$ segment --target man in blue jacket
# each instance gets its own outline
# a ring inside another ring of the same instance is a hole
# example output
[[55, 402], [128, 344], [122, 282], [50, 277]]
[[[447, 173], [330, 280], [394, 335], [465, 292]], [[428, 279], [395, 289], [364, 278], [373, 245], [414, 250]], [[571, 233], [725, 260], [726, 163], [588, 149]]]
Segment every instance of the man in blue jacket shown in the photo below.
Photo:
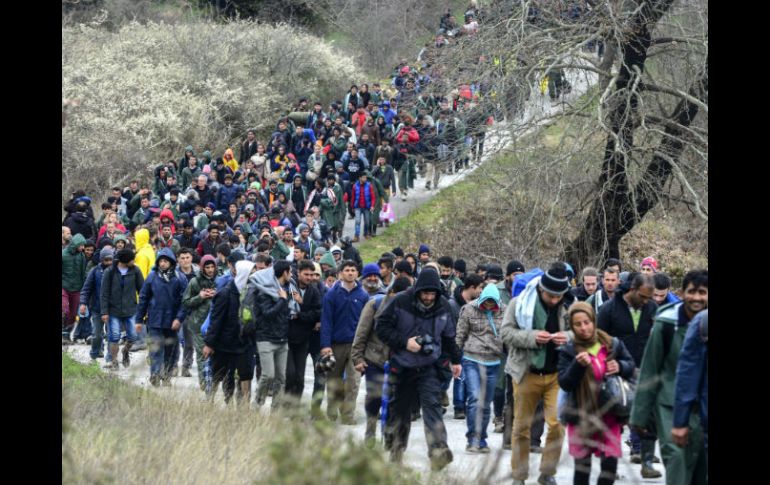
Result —
[[[91, 345], [90, 358], [94, 360], [105, 355], [103, 349], [104, 323], [99, 319], [101, 315], [100, 306], [100, 296], [101, 282], [104, 271], [112, 265], [114, 254], [114, 249], [106, 247], [101, 250], [99, 255], [101, 264], [93, 268], [88, 274], [80, 294], [80, 314], [85, 315], [88, 306], [92, 320], [93, 328], [93, 339]], [[106, 362], [111, 362], [111, 356], [108, 352]]]
[[[328, 392], [327, 416], [332, 421], [336, 421], [339, 411], [342, 424], [354, 424], [355, 404], [361, 375], [355, 370], [351, 355], [352, 344], [361, 312], [370, 298], [357, 280], [358, 274], [356, 263], [350, 260], [342, 262], [339, 274], [341, 280], [324, 295], [321, 319], [321, 356], [333, 353], [337, 363], [329, 373], [327, 382]], [[344, 371], [346, 375], [343, 389], [342, 375]]]
[[704, 438], [704, 444], [706, 455], [708, 451], [708, 308], [697, 314], [688, 327], [680, 353], [677, 368], [674, 392], [673, 425], [671, 432], [673, 442], [680, 447], [686, 447], [688, 443], [690, 415], [696, 403], [698, 406]]
[[147, 315], [148, 334], [150, 338], [150, 348], [151, 368], [150, 383], [157, 387], [162, 382], [164, 386], [170, 386], [172, 360], [175, 348], [178, 344], [178, 331], [186, 315], [186, 311], [182, 303], [182, 298], [188, 282], [175, 271], [176, 259], [171, 248], [164, 248], [159, 251], [155, 266], [146, 279], [139, 295], [139, 302], [136, 314], [136, 319], [141, 320]]

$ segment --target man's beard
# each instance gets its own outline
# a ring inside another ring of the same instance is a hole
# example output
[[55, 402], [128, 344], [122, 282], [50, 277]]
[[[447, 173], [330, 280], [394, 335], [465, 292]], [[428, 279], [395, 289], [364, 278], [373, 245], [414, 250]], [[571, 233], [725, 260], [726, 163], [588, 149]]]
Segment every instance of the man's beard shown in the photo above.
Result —
[[379, 282], [377, 281], [373, 281], [365, 280], [363, 283], [364, 289], [369, 292], [374, 291], [379, 289]]

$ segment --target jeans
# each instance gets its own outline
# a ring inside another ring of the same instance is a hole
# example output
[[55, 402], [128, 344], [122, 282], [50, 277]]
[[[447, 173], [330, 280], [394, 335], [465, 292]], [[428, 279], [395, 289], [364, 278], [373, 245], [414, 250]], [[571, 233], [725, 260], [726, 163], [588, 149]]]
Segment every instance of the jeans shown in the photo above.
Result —
[[116, 317], [110, 316], [108, 322], [109, 326], [108, 333], [108, 342], [116, 344], [119, 343], [121, 336], [121, 326], [125, 327], [126, 337], [127, 342], [137, 342], [137, 334], [135, 328], [135, 316], [133, 315], [129, 317]]
[[367, 361], [367, 366], [365, 370], [366, 387], [365, 408], [367, 418], [377, 418], [382, 404], [382, 394], [385, 375], [383, 369]]
[[463, 383], [460, 379], [453, 379], [453, 406], [456, 411], [464, 411], [466, 407], [466, 396], [465, 387]]
[[151, 376], [159, 375], [163, 378], [167, 378], [173, 365], [174, 348], [178, 346], [178, 336], [177, 332], [170, 329], [162, 328], [149, 327], [148, 331], [149, 335], [149, 346], [151, 362], [151, 369], [150, 367]]
[[[483, 365], [463, 358], [462, 363], [465, 391], [467, 399], [466, 408], [467, 437], [469, 442], [474, 442], [478, 445], [478, 441], [487, 439], [487, 429], [491, 414], [491, 404], [494, 397], [494, 392], [501, 364], [493, 365]], [[479, 415], [479, 402], [482, 406], [482, 411]]]
[[271, 407], [276, 408], [282, 400], [285, 386], [288, 348], [288, 343], [275, 344], [267, 341], [257, 342], [257, 348], [262, 368], [262, 375], [259, 381], [256, 399], [258, 405], [263, 405], [266, 400], [269, 388], [273, 387], [273, 398]]
[[369, 235], [370, 231], [371, 219], [371, 211], [367, 208], [355, 208], [355, 235], [357, 238], [360, 234], [361, 219], [363, 215], [364, 221], [364, 236]]
[[105, 332], [105, 325], [101, 320], [101, 315], [97, 313], [92, 312], [92, 316], [93, 338], [91, 345], [90, 357], [93, 359], [97, 359], [100, 353], [104, 353], [105, 358], [105, 362], [111, 362], [111, 354], [108, 352], [105, 353], [103, 344]]

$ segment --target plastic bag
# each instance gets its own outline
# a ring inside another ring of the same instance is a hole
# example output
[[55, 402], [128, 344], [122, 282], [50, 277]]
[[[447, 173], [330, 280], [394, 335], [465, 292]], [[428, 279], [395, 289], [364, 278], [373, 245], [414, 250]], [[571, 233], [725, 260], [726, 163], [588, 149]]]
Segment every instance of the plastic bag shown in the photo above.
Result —
[[384, 203], [381, 211], [379, 215], [379, 220], [383, 222], [387, 221], [391, 223], [395, 221], [395, 217], [393, 209], [391, 203]]

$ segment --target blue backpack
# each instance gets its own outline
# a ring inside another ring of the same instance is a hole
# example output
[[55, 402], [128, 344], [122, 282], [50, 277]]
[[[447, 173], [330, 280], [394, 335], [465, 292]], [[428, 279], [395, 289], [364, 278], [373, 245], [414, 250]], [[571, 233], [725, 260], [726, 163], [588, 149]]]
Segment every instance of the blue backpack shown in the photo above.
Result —
[[522, 274], [516, 275], [512, 287], [512, 297], [518, 296], [524, 289], [529, 282], [533, 279], [544, 274], [544, 271], [539, 268], [535, 268], [531, 270]]

